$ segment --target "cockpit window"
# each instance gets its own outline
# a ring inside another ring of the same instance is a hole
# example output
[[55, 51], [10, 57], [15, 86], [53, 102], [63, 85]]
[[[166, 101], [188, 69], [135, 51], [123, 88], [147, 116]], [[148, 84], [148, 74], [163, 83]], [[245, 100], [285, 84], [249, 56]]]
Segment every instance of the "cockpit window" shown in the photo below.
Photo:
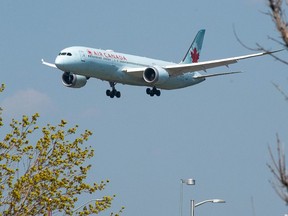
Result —
[[59, 55], [63, 55], [72, 56], [72, 53], [60, 52]]

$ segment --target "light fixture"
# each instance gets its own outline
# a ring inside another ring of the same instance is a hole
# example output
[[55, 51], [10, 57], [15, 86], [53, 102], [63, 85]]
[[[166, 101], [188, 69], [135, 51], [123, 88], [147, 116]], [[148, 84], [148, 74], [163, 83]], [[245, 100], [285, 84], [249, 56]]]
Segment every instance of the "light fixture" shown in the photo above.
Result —
[[187, 185], [195, 185], [195, 180], [191, 178], [189, 179], [181, 179], [182, 184], [185, 183]]
[[191, 211], [191, 216], [194, 216], [194, 209], [199, 206], [209, 202], [212, 203], [224, 203], [227, 201], [220, 199], [208, 199], [210, 200], [205, 200], [196, 204], [195, 205], [195, 201], [193, 200], [191, 200], [191, 207], [190, 205]]
[[183, 202], [183, 184], [190, 185], [195, 185], [195, 180], [191, 178], [187, 179], [181, 179], [180, 184], [180, 216], [182, 216]]

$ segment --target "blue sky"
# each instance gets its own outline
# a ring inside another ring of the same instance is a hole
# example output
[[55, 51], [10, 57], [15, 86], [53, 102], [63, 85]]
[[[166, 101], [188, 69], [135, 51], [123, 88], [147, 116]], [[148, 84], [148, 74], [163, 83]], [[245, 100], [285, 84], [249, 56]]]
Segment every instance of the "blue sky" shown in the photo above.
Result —
[[[116, 89], [122, 92], [121, 99], [110, 99], [104, 93], [109, 86], [107, 82], [90, 79], [85, 87], [78, 89], [65, 88], [61, 83], [61, 72], [41, 65], [41, 57], [52, 63], [61, 49], [74, 45], [80, 45], [157, 58], [177, 62], [181, 60], [198, 30], [204, 28], [206, 32], [200, 60], [208, 60], [252, 53], [240, 45], [233, 34], [233, 25], [244, 43], [252, 47], [259, 43], [270, 49], [279, 49], [279, 45], [269, 40], [267, 36], [279, 37], [268, 15], [262, 14], [268, 10], [264, 0], [218, 1], [151, 1], [114, 0], [108, 1], [29, 1], [11, 0], [0, 2], [1, 33], [0, 38], [0, 60], [1, 82], [6, 83], [7, 88], [1, 99], [1, 105], [5, 110], [4, 115], [6, 119], [36, 112], [41, 114], [40, 124], [57, 123], [63, 118], [69, 121], [71, 125], [79, 124], [81, 129], [90, 129], [95, 133], [88, 143], [95, 148], [96, 153], [89, 181], [107, 179], [111, 181], [104, 194], [118, 194], [111, 210], [117, 211], [121, 206], [127, 207], [123, 215], [179, 215], [180, 178], [196, 178], [196, 186], [184, 186], [183, 202], [183, 215], [189, 215], [189, 200], [194, 198], [197, 202], [212, 198], [221, 198], [227, 200], [227, 204], [209, 204], [196, 208], [196, 215], [232, 215], [236, 216], [249, 215], [284, 215], [288, 210], [273, 190], [269, 182], [273, 178], [266, 165], [270, 160], [268, 152], [268, 144], [274, 147], [277, 132], [284, 143], [288, 140], [287, 132], [288, 104], [271, 83], [273, 81], [287, 90], [287, 67], [276, 62], [269, 56], [241, 61], [237, 65], [210, 70], [209, 73], [240, 70], [246, 73], [228, 76], [212, 78], [198, 85], [189, 88], [172, 91], [162, 91], [161, 97], [150, 97], [146, 95], [144, 87], [135, 87], [118, 84]], [[89, 201], [92, 197], [84, 196], [82, 202]], [[286, 52], [278, 55], [285, 58]], [[109, 215], [108, 211], [101, 215]]]

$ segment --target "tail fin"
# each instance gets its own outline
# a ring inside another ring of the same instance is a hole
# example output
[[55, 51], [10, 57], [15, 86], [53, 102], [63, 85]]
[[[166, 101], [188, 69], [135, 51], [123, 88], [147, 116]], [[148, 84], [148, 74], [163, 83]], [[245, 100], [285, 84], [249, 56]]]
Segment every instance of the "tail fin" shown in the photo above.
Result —
[[205, 29], [203, 29], [199, 31], [193, 41], [189, 49], [181, 62], [181, 64], [187, 64], [194, 63], [198, 62], [198, 58], [199, 60], [201, 50], [204, 37], [205, 33]]

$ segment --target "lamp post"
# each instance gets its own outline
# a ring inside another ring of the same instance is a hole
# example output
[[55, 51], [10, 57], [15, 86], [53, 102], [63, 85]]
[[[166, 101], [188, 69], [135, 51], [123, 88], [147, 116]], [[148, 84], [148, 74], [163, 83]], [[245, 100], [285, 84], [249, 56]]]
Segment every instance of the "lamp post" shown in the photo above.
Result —
[[180, 182], [180, 216], [182, 216], [183, 202], [183, 184], [190, 185], [195, 185], [195, 180], [191, 178], [189, 179], [181, 179]]
[[197, 207], [206, 203], [225, 203], [225, 200], [217, 199], [208, 199], [210, 200], [205, 200], [200, 202], [196, 204], [195, 205], [195, 201], [193, 200], [191, 200], [191, 203], [190, 208], [191, 216], [194, 216], [194, 209]]

